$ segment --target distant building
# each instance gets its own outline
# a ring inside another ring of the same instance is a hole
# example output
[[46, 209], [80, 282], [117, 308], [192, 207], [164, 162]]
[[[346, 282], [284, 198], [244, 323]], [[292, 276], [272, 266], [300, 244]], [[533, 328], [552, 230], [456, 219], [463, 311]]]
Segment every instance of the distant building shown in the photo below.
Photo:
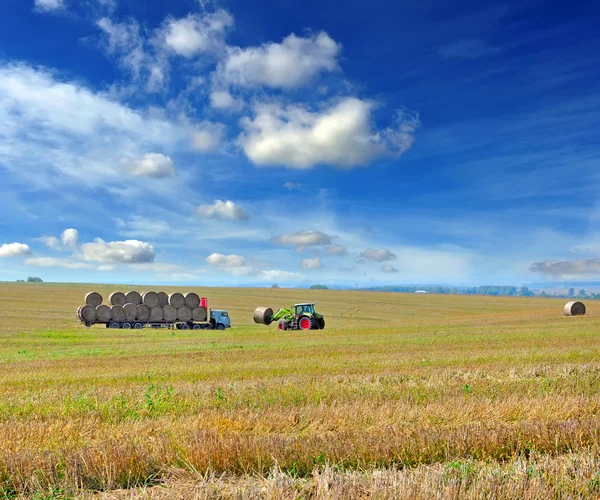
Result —
[[424, 294], [428, 293], [427, 291], [423, 290], [418, 290], [413, 293], [420, 294]]

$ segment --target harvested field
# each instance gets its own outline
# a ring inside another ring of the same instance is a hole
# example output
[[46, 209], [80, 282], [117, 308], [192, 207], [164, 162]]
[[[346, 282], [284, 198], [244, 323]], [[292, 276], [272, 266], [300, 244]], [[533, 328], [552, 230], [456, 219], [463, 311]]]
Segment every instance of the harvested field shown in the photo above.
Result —
[[[229, 310], [234, 328], [224, 331], [115, 330], [83, 327], [75, 318], [84, 293], [92, 289], [107, 297], [114, 289], [143, 289], [135, 287], [0, 283], [0, 497], [39, 495], [132, 498], [242, 498], [393, 498], [402, 497], [499, 498], [592, 497], [600, 495], [600, 316], [591, 302], [586, 316], [564, 317], [564, 300], [525, 298], [468, 297], [303, 290], [193, 289], [201, 296], [209, 296], [209, 307]], [[253, 312], [257, 305], [287, 306], [300, 301], [315, 301], [328, 322], [325, 331], [285, 332], [253, 323]], [[36, 316], [21, 310], [22, 303], [35, 306]]]

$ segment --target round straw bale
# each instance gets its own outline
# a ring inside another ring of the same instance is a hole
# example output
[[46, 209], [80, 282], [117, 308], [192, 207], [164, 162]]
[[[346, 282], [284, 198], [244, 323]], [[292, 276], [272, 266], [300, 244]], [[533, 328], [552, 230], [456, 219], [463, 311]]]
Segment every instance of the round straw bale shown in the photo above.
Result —
[[151, 311], [149, 307], [147, 305], [141, 304], [136, 306], [136, 316], [139, 321], [146, 322], [150, 319], [150, 315]]
[[124, 306], [127, 302], [127, 300], [125, 294], [121, 292], [114, 292], [110, 294], [109, 299], [109, 304], [111, 305], [115, 305]]
[[152, 291], [148, 292], [146, 292], [142, 294], [142, 303], [147, 306], [151, 309], [158, 306], [159, 304], [159, 297], [157, 293]]
[[96, 317], [99, 322], [110, 322], [112, 318], [111, 310], [109, 306], [105, 305], [100, 305], [96, 307]]
[[178, 309], [183, 306], [185, 305], [185, 300], [184, 296], [180, 293], [176, 292], [177, 293], [171, 293], [169, 296], [169, 304], [174, 307]]
[[203, 307], [197, 307], [192, 309], [192, 317], [193, 321], [203, 322], [207, 320], [207, 309]]
[[122, 322], [126, 320], [126, 318], [124, 308], [122, 305], [112, 305], [111, 307], [110, 305], [111, 314], [111, 318], [113, 321]]
[[161, 307], [157, 306], [152, 308], [151, 307], [150, 317], [150, 321], [163, 321], [164, 317], [163, 310]]
[[125, 320], [129, 322], [135, 321], [137, 317], [137, 309], [136, 311], [137, 306], [135, 304], [131, 303], [126, 303], [123, 307], [125, 315]]
[[167, 305], [163, 307], [163, 314], [164, 320], [168, 322], [172, 322], [176, 321], [178, 316], [177, 309], [171, 305]]
[[88, 323], [93, 323], [96, 319], [96, 309], [94, 306], [88, 305], [84, 305], [86, 306], [82, 306], [79, 312], [82, 321], [84, 321]]
[[185, 305], [177, 309], [177, 316], [179, 321], [184, 321], [186, 322], [192, 320], [192, 311], [189, 307]]
[[142, 303], [141, 296], [138, 291], [131, 291], [126, 294], [126, 302], [129, 303], [136, 305], [136, 306], [141, 304]]
[[167, 305], [168, 305], [168, 294], [164, 293], [166, 292], [160, 291], [162, 292], [158, 292], [157, 294], [159, 298], [159, 306], [162, 308]]
[[567, 316], [586, 315], [586, 309], [585, 305], [581, 302], [577, 301], [571, 301], [566, 304], [564, 310], [564, 314]]
[[95, 292], [90, 292], [86, 294], [85, 299], [86, 304], [91, 306], [96, 307], [102, 304], [103, 298], [99, 293]]
[[191, 308], [192, 309], [199, 307], [200, 303], [200, 297], [195, 293], [192, 292], [190, 293], [185, 294], [185, 305]]
[[254, 319], [255, 323], [263, 324], [268, 325], [272, 322], [273, 310], [268, 307], [257, 307], [254, 313]]
[[84, 306], [79, 306], [77, 310], [77, 318], [80, 320], [82, 320], [81, 313], [81, 311]]

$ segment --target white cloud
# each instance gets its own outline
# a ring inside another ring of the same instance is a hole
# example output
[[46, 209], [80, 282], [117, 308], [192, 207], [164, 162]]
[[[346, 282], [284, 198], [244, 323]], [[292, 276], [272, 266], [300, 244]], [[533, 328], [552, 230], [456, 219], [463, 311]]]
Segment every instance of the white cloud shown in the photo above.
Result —
[[333, 245], [325, 247], [325, 251], [330, 254], [335, 255], [344, 256], [348, 255], [348, 253], [346, 247], [339, 245]]
[[36, 9], [41, 12], [49, 12], [54, 11], [61, 10], [65, 8], [65, 4], [64, 0], [35, 0], [34, 4]]
[[587, 277], [592, 277], [600, 275], [600, 258], [593, 258], [591, 259], [584, 259], [569, 261], [548, 261], [536, 262], [532, 264], [528, 270], [546, 277], [568, 279], [579, 279]]
[[217, 12], [205, 15], [191, 14], [184, 18], [178, 19], [168, 19], [162, 29], [161, 36], [169, 49], [179, 55], [189, 59], [201, 53], [220, 51], [224, 46], [224, 34], [227, 28], [231, 27], [234, 22], [233, 16], [225, 10], [218, 10]]
[[399, 271], [391, 265], [389, 264], [382, 266], [382, 271], [385, 273], [396, 273]]
[[382, 248], [380, 249], [368, 249], [361, 253], [360, 256], [365, 259], [380, 262], [397, 259], [397, 256], [388, 249]]
[[31, 251], [30, 247], [26, 244], [14, 242], [9, 244], [4, 244], [0, 246], [0, 258], [5, 258], [23, 255], [30, 255]]
[[220, 200], [216, 200], [212, 205], [204, 205], [197, 207], [196, 211], [199, 217], [204, 218], [211, 219], [230, 220], [239, 221], [248, 219], [248, 216], [245, 210], [230, 200], [224, 201]]
[[99, 238], [97, 238], [94, 243], [86, 243], [81, 246], [82, 258], [87, 261], [92, 261], [106, 263], [119, 263], [136, 264], [153, 262], [155, 257], [154, 247], [148, 243], [136, 240], [106, 242]]
[[63, 246], [65, 247], [78, 248], [79, 236], [78, 230], [71, 228], [64, 230], [61, 236], [61, 241]]
[[249, 265], [244, 257], [236, 254], [226, 255], [217, 253], [213, 253], [205, 259], [212, 266], [220, 270], [236, 276], [256, 276], [259, 280], [270, 281], [276, 280], [283, 281], [299, 280], [304, 278], [302, 274], [275, 269], [267, 270], [261, 270]]
[[303, 188], [305, 186], [304, 185], [300, 183], [290, 182], [292, 181], [288, 181], [282, 186], [291, 191], [295, 190], [299, 190]]
[[243, 49], [238, 47], [230, 47], [227, 58], [219, 65], [217, 72], [217, 78], [221, 83], [248, 87], [257, 86], [265, 86], [273, 88], [291, 89], [308, 84], [318, 73], [334, 71], [338, 69], [337, 57], [341, 50], [341, 45], [338, 44], [325, 33], [321, 33], [305, 38], [291, 34], [280, 43], [271, 42], [258, 47], [251, 47]]
[[54, 236], [43, 236], [39, 238], [37, 238], [41, 241], [49, 248], [55, 250], [57, 250], [61, 248], [61, 243], [59, 239]]
[[243, 107], [243, 102], [233, 97], [229, 91], [223, 90], [214, 90], [210, 95], [210, 103], [212, 108], [218, 109], [225, 110], [223, 109], [238, 110]]
[[314, 269], [318, 269], [323, 267], [321, 262], [319, 258], [317, 256], [316, 258], [310, 259], [305, 259], [301, 261], [302, 268], [309, 270]]
[[305, 276], [299, 273], [280, 270], [267, 270], [261, 272], [261, 279], [265, 281], [297, 281], [305, 279]]
[[239, 121], [244, 131], [239, 137], [239, 141], [245, 153], [252, 162], [261, 166], [284, 166], [300, 169], [308, 169], [320, 164], [326, 164], [342, 167], [364, 166], [378, 157], [386, 155], [400, 155], [412, 146], [414, 139], [414, 133], [420, 123], [417, 117], [405, 112], [398, 112], [396, 125], [380, 131], [373, 131], [371, 114], [374, 104], [354, 97], [348, 97], [327, 106], [315, 113], [298, 105], [283, 106], [275, 103], [258, 104], [254, 108], [254, 118], [244, 117]]
[[311, 246], [328, 245], [332, 243], [330, 236], [319, 231], [300, 231], [295, 233], [279, 235], [272, 237], [270, 241], [275, 244], [282, 245], [289, 245], [296, 246], [297, 251], [302, 251], [307, 246]]
[[225, 134], [225, 127], [223, 124], [204, 121], [198, 125], [197, 125], [193, 133], [193, 146], [195, 150], [205, 153], [216, 150], [219, 146]]
[[37, 267], [56, 267], [68, 269], [93, 269], [95, 266], [81, 262], [76, 262], [71, 260], [65, 259], [56, 258], [48, 257], [34, 257], [25, 260], [25, 264]]
[[135, 270], [142, 271], [147, 271], [159, 273], [170, 273], [180, 271], [184, 268], [179, 265], [171, 264], [167, 263], [149, 262], [144, 263], [130, 264], [129, 267]]
[[217, 253], [213, 253], [206, 258], [206, 261], [210, 264], [217, 267], [246, 267], [246, 261], [244, 257], [239, 255], [231, 254], [233, 255], [226, 255]]
[[144, 40], [140, 32], [140, 25], [135, 21], [131, 21], [127, 23], [115, 23], [107, 17], [103, 17], [95, 24], [105, 33], [107, 40], [107, 49], [110, 54], [116, 54], [119, 58], [119, 64], [124, 68], [131, 72], [134, 77], [139, 77], [142, 71], [149, 63], [149, 57], [144, 48]]
[[130, 171], [132, 175], [139, 176], [143, 176], [155, 178], [163, 178], [175, 175], [176, 170], [172, 159], [168, 156], [156, 153], [147, 153], [141, 158], [136, 160], [128, 158], [122, 160], [122, 164], [126, 169]]

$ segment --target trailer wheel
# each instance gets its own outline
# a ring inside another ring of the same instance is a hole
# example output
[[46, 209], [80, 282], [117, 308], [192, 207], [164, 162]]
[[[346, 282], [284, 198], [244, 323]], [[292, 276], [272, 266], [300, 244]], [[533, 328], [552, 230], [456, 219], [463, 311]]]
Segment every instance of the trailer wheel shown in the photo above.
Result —
[[125, 329], [130, 329], [132, 328], [132, 324], [128, 322], [126, 322], [122, 324], [122, 328]]
[[200, 324], [194, 324], [192, 328], [194, 330], [200, 330], [202, 329], [202, 325]]
[[143, 329], [144, 326], [143, 323], [139, 322], [136, 322], [133, 326], [134, 329]]
[[182, 323], [180, 329], [183, 330], [189, 330], [190, 328], [189, 324], [185, 323]]
[[121, 324], [118, 322], [111, 322], [109, 327], [115, 329], [119, 329], [121, 328]]

